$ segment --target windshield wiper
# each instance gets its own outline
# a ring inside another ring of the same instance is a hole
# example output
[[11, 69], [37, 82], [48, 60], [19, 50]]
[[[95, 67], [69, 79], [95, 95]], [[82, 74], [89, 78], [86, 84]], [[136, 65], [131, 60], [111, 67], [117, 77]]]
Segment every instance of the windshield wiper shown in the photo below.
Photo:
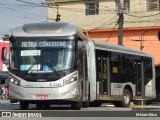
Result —
[[31, 65], [26, 71], [30, 71], [33, 67], [33, 66], [37, 64], [37, 62], [35, 62], [32, 64]]
[[[43, 60], [52, 70], [57, 76], [61, 77], [61, 76], [52, 65], [48, 62], [44, 60]], [[34, 66], [38, 63], [36, 62], [35, 62], [25, 71], [30, 71], [33, 67]]]
[[48, 62], [44, 60], [43, 60], [52, 70], [57, 76], [61, 77], [61, 76], [52, 65]]

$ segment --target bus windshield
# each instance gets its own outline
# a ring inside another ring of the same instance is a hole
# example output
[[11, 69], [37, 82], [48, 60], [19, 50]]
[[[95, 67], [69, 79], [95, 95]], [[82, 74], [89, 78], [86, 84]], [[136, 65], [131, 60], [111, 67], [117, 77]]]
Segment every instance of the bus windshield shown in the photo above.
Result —
[[54, 49], [36, 50], [20, 50], [21, 55], [20, 60], [20, 71], [28, 71], [28, 73], [34, 73], [40, 71], [53, 71], [54, 68], [54, 71], [60, 71], [69, 69], [74, 67], [75, 55], [75, 51], [73, 49], [69, 49], [59, 48], [58, 49]]
[[[49, 41], [41, 41], [29, 43], [25, 41], [17, 41], [19, 42], [19, 46], [17, 48], [15, 45], [16, 42], [12, 43], [10, 65], [11, 72], [16, 72], [17, 76], [27, 79], [30, 78], [37, 78], [41, 77], [41, 78], [45, 77], [50, 78], [56, 78], [58, 79], [66, 75], [67, 72], [65, 71], [72, 71], [70, 70], [76, 67], [76, 51], [75, 53], [76, 48], [75, 45], [74, 40], [67, 40], [60, 43], [55, 43], [56, 41], [52, 40], [54, 41], [47, 42]], [[46, 76], [45, 74], [50, 74]], [[58, 44], [58, 46], [54, 45], [57, 44]], [[59, 45], [62, 44], [64, 45]], [[41, 47], [40, 45], [41, 43]]]

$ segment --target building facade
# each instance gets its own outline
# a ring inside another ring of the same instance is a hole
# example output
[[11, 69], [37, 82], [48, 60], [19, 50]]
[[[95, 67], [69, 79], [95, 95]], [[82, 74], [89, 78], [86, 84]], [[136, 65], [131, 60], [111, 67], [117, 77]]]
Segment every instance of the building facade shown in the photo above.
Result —
[[123, 13], [124, 18], [123, 19], [123, 44], [124, 46], [143, 51], [150, 54], [154, 56], [155, 60], [155, 65], [158, 66], [160, 65], [160, 53], [159, 55], [160, 47], [160, 42], [157, 36], [160, 30], [160, 0], [46, 0], [48, 5], [48, 21], [52, 23], [56, 19], [58, 13], [61, 22], [68, 22], [73, 23], [80, 27], [86, 34], [90, 39], [94, 39], [102, 41], [109, 42], [117, 44], [118, 42], [118, 33], [119, 17], [119, 13]]

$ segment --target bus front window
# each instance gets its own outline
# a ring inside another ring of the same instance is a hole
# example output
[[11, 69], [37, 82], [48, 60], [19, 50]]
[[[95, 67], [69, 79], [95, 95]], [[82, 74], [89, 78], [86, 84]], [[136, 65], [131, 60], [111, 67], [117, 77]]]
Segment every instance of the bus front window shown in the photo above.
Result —
[[43, 55], [43, 59], [44, 63], [48, 63], [52, 66], [53, 66], [56, 71], [60, 71], [69, 69], [75, 67], [75, 51], [71, 49], [69, 49], [61, 48], [61, 49], [45, 50], [44, 49]]
[[36, 71], [40, 70], [41, 64], [40, 63], [40, 59], [41, 51], [39, 50], [21, 50], [20, 54], [21, 53], [20, 57], [21, 55], [20, 59], [21, 58], [20, 70], [22, 71], [29, 70], [27, 71], [38, 70]]
[[30, 74], [33, 71], [51, 71], [53, 67], [56, 71], [61, 71], [69, 69], [75, 67], [75, 51], [70, 49], [64, 49], [60, 48], [62, 49], [50, 49], [39, 51], [41, 50], [21, 50], [21, 55], [20, 60], [21, 62], [20, 67], [20, 71], [28, 71]]
[[20, 39], [18, 42], [13, 42], [12, 50], [11, 50], [10, 68], [14, 65], [14, 69], [10, 69], [11, 72], [12, 73], [17, 75], [17, 76], [29, 81], [35, 81], [38, 79], [45, 79], [48, 81], [56, 80], [59, 79], [72, 72], [75, 71], [76, 67], [76, 50], [75, 41], [73, 40], [57, 40], [39, 41], [24, 41]]

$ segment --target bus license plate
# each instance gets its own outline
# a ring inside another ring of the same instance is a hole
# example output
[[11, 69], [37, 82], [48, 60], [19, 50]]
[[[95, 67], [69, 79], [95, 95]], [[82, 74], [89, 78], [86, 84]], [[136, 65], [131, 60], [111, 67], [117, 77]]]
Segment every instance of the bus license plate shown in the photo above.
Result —
[[34, 96], [36, 97], [34, 98], [39, 99], [48, 99], [48, 95], [44, 94], [39, 94]]

